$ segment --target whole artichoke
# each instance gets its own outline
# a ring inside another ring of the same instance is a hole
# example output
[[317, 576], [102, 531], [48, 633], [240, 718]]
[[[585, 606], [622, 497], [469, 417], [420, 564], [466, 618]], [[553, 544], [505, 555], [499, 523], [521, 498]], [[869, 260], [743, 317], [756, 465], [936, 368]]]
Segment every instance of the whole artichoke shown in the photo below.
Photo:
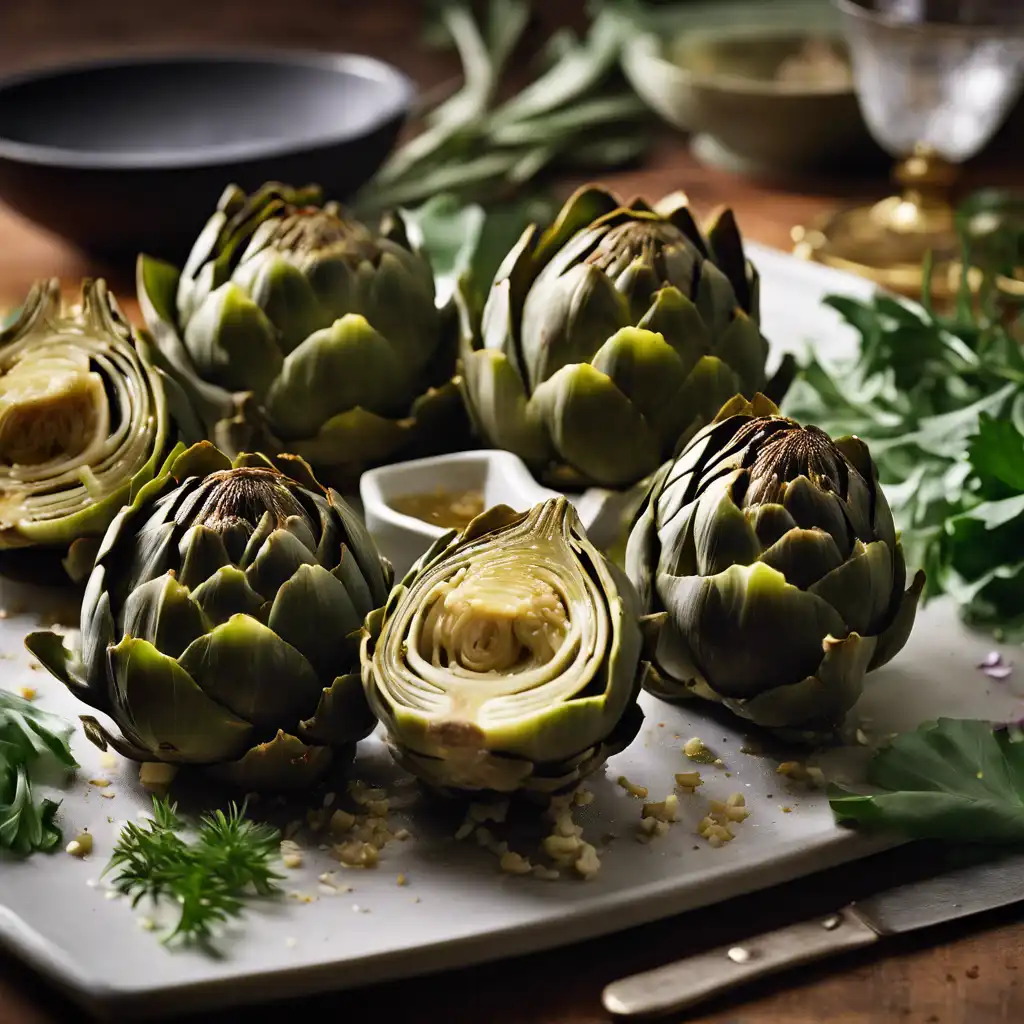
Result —
[[760, 394], [750, 404], [738, 396], [657, 476], [632, 531], [627, 548], [627, 571], [651, 617], [654, 669], [647, 679], [650, 691], [669, 698], [694, 694], [722, 702], [736, 713], [760, 725], [809, 735], [831, 730], [859, 698], [865, 673], [889, 661], [906, 644], [925, 579], [919, 571], [907, 591], [905, 558], [867, 446], [855, 437], [832, 440], [822, 430], [786, 419]]
[[346, 216], [336, 202], [323, 203], [319, 188], [268, 183], [250, 196], [229, 185], [180, 273], [171, 265], [142, 254], [138, 264], [138, 292], [146, 323], [205, 422], [208, 437], [231, 454], [243, 449], [287, 451], [308, 460], [323, 479], [344, 487], [354, 482], [364, 467], [425, 451], [465, 432], [464, 415], [452, 377], [456, 354], [455, 332], [445, 330], [434, 301], [433, 273], [426, 259], [412, 251], [399, 217], [389, 217], [380, 235]]
[[668, 196], [653, 209], [639, 199], [625, 205], [602, 188], [586, 187], [573, 194], [548, 230], [528, 227], [499, 269], [478, 323], [464, 302], [461, 365], [464, 397], [477, 430], [490, 444], [516, 452], [543, 480], [569, 490], [593, 484], [615, 488], [630, 486], [654, 471], [731, 396], [764, 391], [767, 344], [758, 327], [759, 276], [746, 258], [732, 212], [722, 211], [702, 235], [681, 192]]
[[644, 717], [636, 703], [646, 665], [640, 661], [641, 642], [635, 596], [627, 579], [589, 543], [572, 506], [563, 497], [544, 502], [523, 515], [500, 505], [477, 517], [462, 534], [452, 531], [439, 539], [392, 592], [386, 606], [368, 617], [362, 647], [363, 683], [373, 709], [386, 728], [394, 757], [407, 769], [440, 791], [486, 791], [548, 794], [571, 788], [635, 738]]
[[95, 547], [85, 556], [76, 542], [100, 536], [133, 492], [153, 477], [177, 439], [178, 423], [172, 423], [169, 406], [173, 406], [178, 422], [188, 427], [189, 411], [177, 389], [155, 365], [147, 343], [135, 335], [103, 280], [83, 280], [80, 306], [65, 308], [57, 279], [35, 284], [16, 318], [0, 332], [0, 550], [43, 547], [64, 551], [75, 545], [65, 566], [74, 578], [87, 574]]
[[181, 445], [107, 530], [86, 590], [81, 617], [81, 650], [71, 651], [51, 632], [30, 633], [25, 644], [79, 699], [112, 717], [123, 736], [113, 736], [93, 718], [83, 718], [90, 739], [135, 760], [214, 766], [225, 780], [251, 790], [285, 789], [312, 783], [338, 758], [348, 758], [373, 725], [357, 670], [359, 630], [367, 613], [384, 602], [391, 580], [391, 566], [379, 556], [364, 527], [336, 492], [319, 487], [307, 464], [295, 456], [242, 455], [232, 461], [206, 441], [186, 450]]

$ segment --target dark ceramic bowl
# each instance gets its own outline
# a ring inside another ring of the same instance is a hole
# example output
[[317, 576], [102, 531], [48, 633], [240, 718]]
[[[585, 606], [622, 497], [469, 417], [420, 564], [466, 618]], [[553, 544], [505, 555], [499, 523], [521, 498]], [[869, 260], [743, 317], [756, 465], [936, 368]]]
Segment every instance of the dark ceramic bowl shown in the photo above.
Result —
[[371, 177], [391, 149], [414, 98], [412, 82], [390, 65], [369, 57], [301, 52], [236, 51], [138, 57], [36, 71], [0, 82], [0, 198], [19, 213], [86, 250], [105, 257], [129, 257], [143, 250], [169, 258], [181, 258], [211, 213], [224, 187], [233, 181], [249, 191], [268, 180], [321, 184], [330, 198], [346, 199]]

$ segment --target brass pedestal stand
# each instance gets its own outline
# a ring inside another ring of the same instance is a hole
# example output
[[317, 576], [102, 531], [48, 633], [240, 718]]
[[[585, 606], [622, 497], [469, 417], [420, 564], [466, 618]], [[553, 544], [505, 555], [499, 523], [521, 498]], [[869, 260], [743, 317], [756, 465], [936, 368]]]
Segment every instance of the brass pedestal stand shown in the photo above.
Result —
[[841, 209], [806, 228], [798, 226], [793, 229], [794, 255], [859, 274], [888, 289], [911, 296], [921, 296], [923, 283], [922, 266], [929, 251], [933, 260], [932, 292], [937, 299], [954, 293], [960, 276], [959, 249], [950, 194], [958, 173], [957, 168], [926, 147], [920, 146], [894, 169], [894, 177], [903, 191], [871, 205]]

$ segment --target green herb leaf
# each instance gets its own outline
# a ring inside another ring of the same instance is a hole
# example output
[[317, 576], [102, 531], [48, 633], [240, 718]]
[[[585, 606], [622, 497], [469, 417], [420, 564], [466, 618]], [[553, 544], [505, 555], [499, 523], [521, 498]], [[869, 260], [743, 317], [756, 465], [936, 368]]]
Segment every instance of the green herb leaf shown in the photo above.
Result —
[[114, 888], [131, 897], [133, 907], [146, 897], [154, 901], [170, 900], [180, 908], [175, 927], [163, 937], [166, 944], [174, 941], [197, 946], [215, 955], [214, 939], [217, 926], [243, 913], [247, 888], [251, 886], [259, 896], [269, 896], [278, 891], [275, 882], [282, 877], [271, 870], [270, 863], [277, 852], [280, 839], [278, 829], [246, 818], [246, 805], [232, 804], [227, 812], [218, 810], [201, 817], [197, 838], [189, 844], [178, 834], [186, 827], [175, 806], [165, 799], [153, 798], [154, 819], [144, 824], [127, 822], [104, 873], [112, 872]]
[[49, 852], [60, 846], [62, 835], [54, 820], [59, 803], [46, 799], [36, 802], [32, 784], [32, 771], [56, 767], [70, 772], [78, 767], [68, 744], [74, 727], [57, 716], [41, 710], [25, 699], [0, 689], [0, 850], [7, 850], [18, 856], [26, 856], [36, 851]]
[[889, 792], [871, 795], [857, 795], [833, 786], [830, 792], [830, 803], [837, 820], [875, 828], [893, 829], [914, 838], [942, 839], [959, 842], [1002, 843], [1024, 842], [1024, 732], [1017, 726], [993, 726], [990, 722], [942, 718], [897, 738], [891, 746], [878, 752], [869, 764], [868, 780]]

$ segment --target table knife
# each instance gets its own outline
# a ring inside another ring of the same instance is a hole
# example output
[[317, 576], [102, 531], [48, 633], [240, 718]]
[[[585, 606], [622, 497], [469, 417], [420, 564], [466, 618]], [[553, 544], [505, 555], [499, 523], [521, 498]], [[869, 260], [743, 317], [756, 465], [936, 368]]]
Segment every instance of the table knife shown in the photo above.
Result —
[[624, 1017], [647, 1018], [678, 1012], [751, 981], [837, 953], [873, 945], [885, 937], [913, 931], [1024, 900], [1024, 854], [1013, 854], [902, 885], [848, 905], [832, 913], [694, 956], [610, 983], [603, 991], [603, 1005], [608, 1012]]

